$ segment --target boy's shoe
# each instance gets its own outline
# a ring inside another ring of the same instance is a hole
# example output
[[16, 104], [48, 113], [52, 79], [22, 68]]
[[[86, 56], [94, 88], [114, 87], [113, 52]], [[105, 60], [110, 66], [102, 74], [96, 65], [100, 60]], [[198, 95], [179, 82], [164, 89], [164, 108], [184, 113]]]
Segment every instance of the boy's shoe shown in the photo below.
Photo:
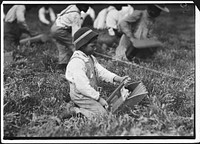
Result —
[[70, 103], [67, 103], [67, 105], [64, 110], [58, 117], [62, 120], [63, 119], [67, 119], [71, 118], [71, 117], [76, 115], [76, 112], [74, 108], [74, 104], [72, 102], [68, 102]]

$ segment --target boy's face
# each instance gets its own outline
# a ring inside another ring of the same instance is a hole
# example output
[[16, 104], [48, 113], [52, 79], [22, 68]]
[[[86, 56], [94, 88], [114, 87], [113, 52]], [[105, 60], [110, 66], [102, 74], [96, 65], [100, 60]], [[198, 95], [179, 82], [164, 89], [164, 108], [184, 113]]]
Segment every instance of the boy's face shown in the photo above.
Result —
[[90, 55], [91, 55], [95, 52], [96, 48], [97, 39], [96, 39], [94, 40], [93, 40], [87, 45], [86, 46], [84, 49], [85, 54]]

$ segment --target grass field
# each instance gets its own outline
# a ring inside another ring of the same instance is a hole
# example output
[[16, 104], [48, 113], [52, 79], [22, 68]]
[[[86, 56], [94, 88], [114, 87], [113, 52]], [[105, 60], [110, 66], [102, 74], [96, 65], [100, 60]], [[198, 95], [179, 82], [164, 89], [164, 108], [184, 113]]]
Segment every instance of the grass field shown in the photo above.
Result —
[[[190, 5], [188, 10], [181, 8], [179, 4], [168, 5], [170, 13], [162, 13], [157, 20], [155, 32], [157, 36], [164, 44], [163, 49], [158, 49], [155, 53], [144, 59], [138, 58], [139, 65], [170, 74], [180, 78], [178, 79], [170, 77], [150, 71], [99, 57], [96, 57], [102, 65], [108, 69], [122, 76], [129, 75], [133, 81], [141, 80], [146, 86], [149, 93], [147, 97], [131, 110], [123, 111], [118, 114], [110, 114], [107, 118], [88, 120], [78, 117], [73, 117], [60, 122], [55, 118], [64, 108], [69, 99], [69, 86], [66, 80], [59, 76], [61, 72], [56, 70], [57, 58], [58, 52], [55, 45], [51, 41], [44, 43], [25, 44], [20, 47], [19, 52], [21, 56], [19, 61], [15, 62], [11, 65], [4, 68], [4, 77], [3, 82], [4, 86], [3, 105], [4, 135], [5, 139], [20, 137], [88, 137], [105, 136], [109, 138], [109, 136], [129, 136], [130, 140], [141, 136], [151, 136], [172, 137], [176, 136], [193, 137], [195, 128], [194, 126], [195, 74], [195, 22], [194, 5]], [[28, 24], [34, 30], [38, 32], [47, 32], [48, 28], [46, 28], [38, 22], [37, 13], [37, 8], [31, 10], [27, 15]], [[105, 98], [116, 88], [112, 85], [102, 82], [101, 85], [104, 90], [104, 96]], [[54, 6], [56, 13], [63, 9], [63, 6]], [[144, 8], [140, 5], [136, 5], [135, 9]]]

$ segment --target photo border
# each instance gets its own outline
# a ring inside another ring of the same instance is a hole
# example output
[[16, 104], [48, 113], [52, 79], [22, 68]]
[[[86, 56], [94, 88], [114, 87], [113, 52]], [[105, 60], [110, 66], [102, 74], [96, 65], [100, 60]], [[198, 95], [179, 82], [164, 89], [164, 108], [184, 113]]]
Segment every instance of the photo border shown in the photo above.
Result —
[[[124, 140], [123, 138], [119, 139], [113, 138], [113, 140], [109, 138], [110, 139], [102, 138], [104, 139], [94, 138], [99, 140], [80, 138], [76, 138], [79, 140], [65, 138], [63, 141], [63, 139], [49, 138], [51, 139], [45, 138], [46, 139], [38, 138], [39, 139], [29, 138], [25, 137], [24, 140], [20, 140], [17, 138], [19, 140], [5, 140], [3, 139], [3, 135], [1, 135], [1, 142], [6, 143], [39, 143], [43, 142], [48, 143], [47, 140], [49, 140], [51, 144], [52, 143], [91, 143], [123, 143], [131, 143], [133, 142], [142, 143], [146, 142], [151, 143], [181, 143], [200, 142], [200, 128], [199, 121], [200, 113], [197, 113], [197, 110], [200, 109], [200, 103], [199, 96], [197, 95], [199, 92], [199, 87], [200, 83], [199, 78], [199, 64], [196, 62], [199, 62], [200, 44], [199, 38], [200, 26], [199, 28], [200, 22], [199, 24], [200, 18], [200, 13], [196, 5], [195, 8], [195, 84], [196, 82], [195, 87], [196, 92], [195, 95], [195, 120], [194, 118], [195, 124], [195, 139], [162, 139], [162, 137], [158, 139], [157, 138], [153, 139], [142, 139], [135, 139], [131, 139], [127, 140], [126, 137]], [[1, 134], [3, 134], [3, 94], [4, 96], [3, 89], [3, 64], [4, 60], [3, 47], [3, 4], [46, 4], [46, 1], [3, 1], [1, 5], [1, 58], [1, 109]], [[104, 4], [108, 4], [111, 2], [117, 4], [123, 3], [138, 4], [160, 3], [171, 4], [183, 3], [188, 3], [190, 4], [194, 2], [192, 1], [115, 1], [117, 2], [111, 1], [59, 1], [49, 1], [48, 5], [49, 4], [60, 4], [85, 3]]]

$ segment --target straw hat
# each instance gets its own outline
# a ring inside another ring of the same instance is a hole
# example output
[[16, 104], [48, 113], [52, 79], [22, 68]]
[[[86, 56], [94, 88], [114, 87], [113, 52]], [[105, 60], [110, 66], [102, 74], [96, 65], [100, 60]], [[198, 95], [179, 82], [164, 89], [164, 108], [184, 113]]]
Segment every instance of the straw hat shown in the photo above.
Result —
[[163, 4], [155, 4], [155, 6], [165, 12], [169, 12], [168, 13], [170, 12], [168, 8]]

